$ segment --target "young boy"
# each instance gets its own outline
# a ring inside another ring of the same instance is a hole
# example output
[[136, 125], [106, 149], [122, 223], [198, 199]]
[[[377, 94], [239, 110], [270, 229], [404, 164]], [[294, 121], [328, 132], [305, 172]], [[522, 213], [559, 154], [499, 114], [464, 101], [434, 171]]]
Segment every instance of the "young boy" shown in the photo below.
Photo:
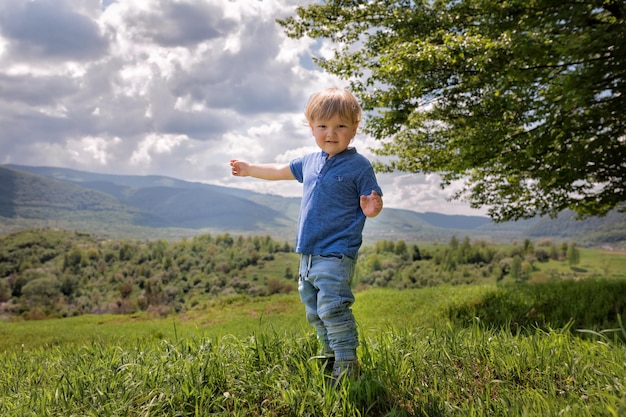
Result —
[[332, 377], [336, 380], [345, 374], [356, 375], [358, 371], [357, 349], [358, 337], [356, 322], [351, 309], [354, 302], [354, 297], [350, 287], [358, 251], [362, 243], [362, 232], [366, 217], [375, 217], [383, 208], [382, 193], [370, 162], [353, 148], [349, 146], [356, 133], [361, 117], [361, 108], [355, 97], [345, 90], [331, 88], [313, 94], [307, 103], [305, 114], [316, 142], [321, 151], [292, 160], [288, 165], [254, 164], [231, 159], [232, 176], [248, 176], [268, 180], [297, 180], [304, 185], [295, 251], [301, 254], [298, 291], [305, 308], [308, 322], [315, 327], [325, 355], [330, 361], [334, 361]]

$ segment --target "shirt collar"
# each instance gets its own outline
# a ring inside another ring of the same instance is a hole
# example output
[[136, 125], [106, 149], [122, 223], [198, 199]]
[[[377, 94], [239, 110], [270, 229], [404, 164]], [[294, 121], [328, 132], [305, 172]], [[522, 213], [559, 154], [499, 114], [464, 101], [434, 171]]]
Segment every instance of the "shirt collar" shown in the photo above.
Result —
[[[348, 147], [347, 149], [340, 153], [334, 156], [335, 157], [337, 157], [343, 155], [348, 155], [353, 154], [357, 152], [355, 147]], [[322, 150], [321, 153], [322, 158], [324, 159], [328, 159], [328, 153]]]

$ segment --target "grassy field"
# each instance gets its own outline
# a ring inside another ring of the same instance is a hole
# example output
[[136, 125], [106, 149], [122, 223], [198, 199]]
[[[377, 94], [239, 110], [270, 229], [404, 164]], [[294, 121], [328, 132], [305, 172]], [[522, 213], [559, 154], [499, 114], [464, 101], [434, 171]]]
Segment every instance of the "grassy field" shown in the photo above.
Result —
[[243, 296], [234, 296], [210, 303], [203, 311], [195, 311], [187, 315], [175, 316], [167, 318], [153, 318], [146, 314], [124, 315], [86, 315], [68, 318], [36, 321], [0, 322], [0, 352], [19, 350], [29, 351], [40, 348], [98, 343], [121, 345], [138, 341], [149, 341], [172, 340], [188, 338], [219, 338], [226, 335], [237, 337], [244, 337], [256, 332], [270, 330], [274, 327], [291, 330], [307, 326], [297, 294], [279, 295], [269, 297], [250, 298]]
[[[296, 294], [258, 298], [232, 297], [213, 302], [200, 312], [157, 320], [146, 316], [87, 316], [55, 320], [0, 323], [0, 416], [406, 416], [626, 416], [626, 343], [614, 332], [579, 332], [566, 326], [555, 328], [527, 327], [524, 332], [513, 331], [509, 325], [489, 326], [482, 319], [461, 324], [450, 321], [450, 312], [462, 306], [478, 306], [499, 290], [494, 286], [442, 286], [409, 291], [371, 290], [358, 293], [354, 311], [360, 326], [362, 371], [359, 379], [337, 387], [330, 383], [319, 363], [308, 360], [318, 349]], [[576, 300], [562, 299], [564, 306]]]
[[[127, 315], [87, 315], [62, 319], [31, 321], [7, 322], [0, 321], [0, 352], [15, 350], [30, 350], [55, 346], [77, 345], [95, 342], [100, 343], [118, 344], [131, 343], [137, 340], [174, 340], [178, 338], [220, 338], [226, 336], [245, 337], [258, 332], [285, 331], [310, 331], [304, 316], [304, 309], [296, 292], [265, 297], [233, 296], [211, 302], [201, 311], [195, 310], [185, 315], [163, 318], [152, 318], [145, 314]], [[357, 293], [354, 311], [363, 333], [376, 332], [391, 327], [424, 327], [443, 326], [446, 322], [446, 307], [452, 303], [476, 298], [492, 287], [486, 286], [465, 287], [435, 287], [414, 291], [399, 291], [379, 289]]]
[[565, 262], [551, 262], [546, 264], [538, 263], [535, 264], [539, 271], [535, 273], [535, 281], [541, 280], [541, 276], [545, 279], [549, 279], [556, 275], [564, 273], [575, 273], [582, 277], [606, 277], [611, 276], [615, 278], [626, 279], [626, 253], [617, 251], [611, 251], [594, 248], [579, 248], [581, 262], [577, 265], [572, 266]]

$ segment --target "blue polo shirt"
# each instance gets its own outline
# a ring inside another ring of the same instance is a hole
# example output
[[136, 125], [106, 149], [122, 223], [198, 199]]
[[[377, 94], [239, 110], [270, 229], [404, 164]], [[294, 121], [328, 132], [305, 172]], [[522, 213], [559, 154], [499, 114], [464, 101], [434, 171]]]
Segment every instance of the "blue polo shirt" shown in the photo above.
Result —
[[328, 154], [323, 151], [303, 156], [290, 162], [290, 168], [295, 178], [304, 185], [295, 249], [297, 253], [316, 255], [339, 253], [355, 258], [362, 243], [362, 232], [366, 217], [360, 207], [360, 195], [370, 195], [374, 189], [382, 197], [382, 192], [379, 186], [371, 163], [354, 148], [349, 148], [327, 160]]

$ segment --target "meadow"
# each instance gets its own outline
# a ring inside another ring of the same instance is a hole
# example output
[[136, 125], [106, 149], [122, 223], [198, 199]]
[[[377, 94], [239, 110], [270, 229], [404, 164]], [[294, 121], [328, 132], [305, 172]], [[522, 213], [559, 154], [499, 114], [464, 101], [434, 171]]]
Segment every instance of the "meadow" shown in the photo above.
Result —
[[[336, 386], [329, 382], [322, 365], [309, 359], [318, 353], [317, 341], [304, 319], [303, 309], [295, 293], [256, 297], [234, 295], [214, 300], [202, 308], [162, 319], [142, 313], [127, 315], [90, 315], [38, 321], [0, 322], [0, 416], [439, 416], [626, 416], [626, 334], [622, 299], [626, 300], [626, 280], [612, 279], [525, 284], [517, 287], [499, 285], [443, 285], [414, 289], [372, 288], [358, 292], [354, 308], [361, 334], [359, 353], [362, 367], [359, 379]], [[567, 317], [562, 306], [571, 306], [573, 317]], [[522, 294], [507, 304], [505, 300], [513, 294]], [[580, 305], [596, 299], [587, 309]]]

